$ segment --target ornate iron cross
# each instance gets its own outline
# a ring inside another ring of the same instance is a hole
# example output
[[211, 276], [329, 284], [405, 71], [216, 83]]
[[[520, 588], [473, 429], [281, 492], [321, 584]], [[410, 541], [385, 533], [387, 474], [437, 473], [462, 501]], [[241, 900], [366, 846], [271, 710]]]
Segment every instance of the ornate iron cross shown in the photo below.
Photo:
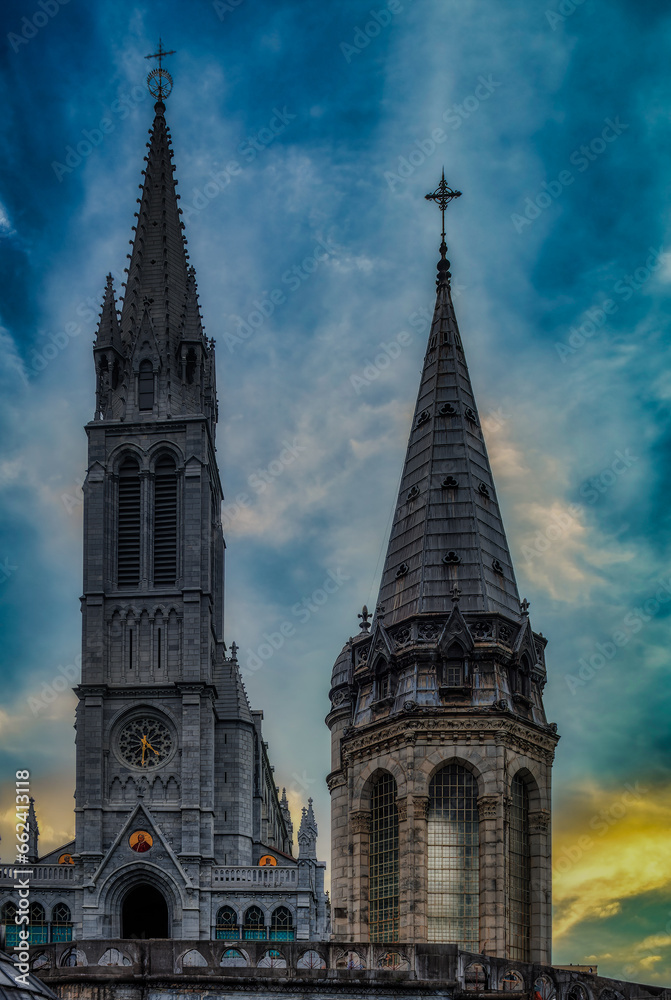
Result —
[[441, 211], [442, 221], [442, 242], [445, 243], [445, 211], [448, 205], [452, 200], [461, 196], [461, 192], [451, 189], [445, 179], [443, 167], [441, 182], [434, 192], [425, 195], [425, 199], [433, 201], [438, 204]]

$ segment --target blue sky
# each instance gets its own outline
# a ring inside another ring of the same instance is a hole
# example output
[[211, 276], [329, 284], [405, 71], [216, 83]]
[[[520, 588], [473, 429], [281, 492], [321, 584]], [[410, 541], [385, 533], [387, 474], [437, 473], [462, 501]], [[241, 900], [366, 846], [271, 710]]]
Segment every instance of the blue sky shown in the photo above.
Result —
[[[182, 204], [208, 335], [217, 338], [220, 411], [218, 450], [226, 493], [227, 641], [237, 640], [252, 704], [262, 708], [279, 784], [288, 786], [294, 808], [311, 793], [315, 797], [322, 856], [328, 857], [328, 732], [323, 724], [331, 667], [364, 602], [373, 604], [424, 351], [426, 312], [432, 310], [439, 229], [436, 209], [422, 199], [438, 183], [441, 168], [464, 196], [450, 207], [448, 238], [459, 318], [522, 593], [530, 599], [533, 626], [550, 638], [546, 708], [562, 734], [555, 772], [555, 961], [596, 961], [605, 973], [658, 984], [671, 981], [671, 820], [669, 707], [670, 465], [671, 350], [666, 321], [671, 285], [669, 217], [671, 15], [661, 2], [550, 0], [400, 0], [313, 5], [288, 0], [126, 4], [23, 0], [2, 12], [0, 213], [0, 610], [3, 630], [0, 759], [7, 786], [15, 767], [31, 767], [45, 848], [69, 838], [72, 828], [74, 678], [79, 650], [81, 567], [81, 493], [87, 451], [83, 425], [93, 414], [94, 384], [90, 345], [108, 269], [122, 282], [152, 107], [143, 82], [160, 33], [169, 49], [176, 86], [168, 104]], [[258, 670], [252, 653], [287, 620], [296, 633]], [[342, 584], [314, 613], [296, 612], [333, 572]], [[379, 359], [404, 330], [411, 335], [389, 364]], [[284, 297], [259, 324], [258, 316], [277, 289]], [[330, 257], [316, 262], [315, 250], [327, 244]], [[7, 845], [11, 809], [1, 817]]]

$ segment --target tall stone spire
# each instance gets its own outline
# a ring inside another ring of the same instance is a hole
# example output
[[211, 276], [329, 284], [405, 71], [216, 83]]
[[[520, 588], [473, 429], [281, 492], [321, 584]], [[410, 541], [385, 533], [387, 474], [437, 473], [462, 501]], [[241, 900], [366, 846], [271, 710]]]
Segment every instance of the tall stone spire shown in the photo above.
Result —
[[213, 342], [207, 340], [201, 318], [194, 267], [190, 266], [177, 190], [170, 133], [165, 116], [165, 101], [172, 87], [172, 79], [162, 65], [150, 73], [147, 84], [156, 101], [137, 210], [120, 320], [117, 319], [114, 291], [109, 275], [95, 350], [98, 379], [97, 419], [149, 419], [186, 414], [206, 414], [212, 433], [216, 422], [216, 392]]
[[378, 601], [385, 609], [384, 623], [387, 627], [421, 612], [449, 612], [454, 586], [459, 586], [463, 611], [502, 612], [519, 616], [519, 597], [481, 426], [452, 299], [444, 230], [437, 279], [437, 296], [382, 579]]

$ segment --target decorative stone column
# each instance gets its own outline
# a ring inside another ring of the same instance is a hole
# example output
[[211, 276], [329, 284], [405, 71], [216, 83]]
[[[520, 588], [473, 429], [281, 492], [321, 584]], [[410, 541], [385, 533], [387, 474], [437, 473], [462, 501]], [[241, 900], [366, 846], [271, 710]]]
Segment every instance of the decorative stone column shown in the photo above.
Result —
[[550, 946], [552, 930], [551, 917], [551, 815], [548, 809], [539, 809], [529, 812], [529, 832], [531, 891], [531, 927], [530, 960], [542, 964], [551, 964], [551, 950]]
[[480, 949], [491, 955], [505, 955], [504, 912], [503, 901], [504, 897], [505, 871], [503, 846], [504, 842], [503, 830], [504, 822], [503, 802], [500, 795], [492, 794], [478, 797], [480, 856]]
[[413, 841], [411, 848], [411, 852], [414, 857], [414, 878], [412, 898], [412, 913], [414, 928], [414, 936], [408, 940], [420, 942], [426, 942], [428, 937], [428, 919], [427, 902], [428, 880], [428, 827], [429, 797], [425, 795], [414, 795], [411, 800], [412, 806], [412, 819], [411, 826]]
[[369, 941], [369, 859], [371, 816], [370, 810], [358, 810], [350, 813], [350, 828], [352, 847], [352, 885], [350, 926], [353, 941]]

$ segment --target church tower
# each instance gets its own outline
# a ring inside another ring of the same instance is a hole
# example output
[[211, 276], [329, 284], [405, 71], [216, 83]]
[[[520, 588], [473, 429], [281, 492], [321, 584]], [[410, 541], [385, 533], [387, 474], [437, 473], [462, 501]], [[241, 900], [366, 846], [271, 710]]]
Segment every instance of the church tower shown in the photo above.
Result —
[[286, 796], [280, 801], [261, 728], [262, 713], [251, 710], [239, 672], [234, 642], [229, 653], [224, 642], [224, 545], [220, 513], [223, 494], [216, 461], [215, 434], [217, 419], [214, 343], [204, 335], [194, 269], [189, 263], [165, 112], [172, 81], [161, 62], [148, 78], [156, 101], [121, 311], [117, 307], [112, 277], [108, 275], [94, 352], [96, 379], [95, 417], [88, 425], [88, 470], [84, 488], [84, 560], [82, 680], [77, 692], [76, 837], [68, 849], [82, 893], [73, 895], [75, 932], [80, 937], [264, 938], [281, 933], [289, 940], [323, 935], [327, 917], [321, 864], [314, 853], [300, 863], [292, 854], [292, 826]]
[[450, 189], [443, 177], [437, 191], [426, 197], [439, 203], [444, 217], [436, 301], [375, 616], [363, 609], [360, 633], [346, 643], [333, 668], [328, 720], [332, 744], [332, 769], [328, 778], [332, 817], [332, 927], [335, 940], [450, 943], [467, 951], [549, 964], [551, 941], [550, 788], [557, 727], [547, 723], [543, 705], [546, 639], [531, 628], [527, 602], [520, 599], [451, 294], [444, 221], [446, 205], [461, 194]]

